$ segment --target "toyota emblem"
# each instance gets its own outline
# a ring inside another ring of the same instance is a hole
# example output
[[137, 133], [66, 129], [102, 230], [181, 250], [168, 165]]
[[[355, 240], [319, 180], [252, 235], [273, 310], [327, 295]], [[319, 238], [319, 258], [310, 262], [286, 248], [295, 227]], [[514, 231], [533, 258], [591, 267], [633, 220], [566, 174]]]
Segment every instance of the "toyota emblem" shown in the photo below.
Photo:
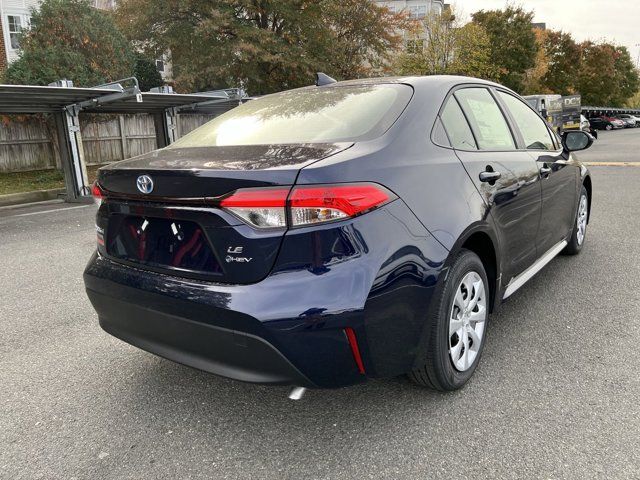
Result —
[[153, 191], [154, 185], [153, 181], [151, 177], [147, 175], [142, 175], [137, 178], [137, 187], [140, 192], [144, 194], [149, 194]]

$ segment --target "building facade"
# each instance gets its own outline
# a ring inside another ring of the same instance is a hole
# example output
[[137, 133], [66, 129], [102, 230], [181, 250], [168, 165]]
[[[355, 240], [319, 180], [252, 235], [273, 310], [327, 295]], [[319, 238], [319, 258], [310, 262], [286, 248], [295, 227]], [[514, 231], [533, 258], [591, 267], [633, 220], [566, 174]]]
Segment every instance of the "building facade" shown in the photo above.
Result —
[[0, 10], [2, 33], [1, 38], [0, 53], [4, 53], [0, 62], [2, 70], [10, 63], [18, 58], [20, 49], [19, 40], [20, 33], [24, 28], [29, 28], [30, 20], [30, 11], [39, 5], [39, 0], [0, 0]]
[[445, 7], [444, 0], [375, 0], [377, 4], [384, 6], [397, 13], [404, 11], [410, 14], [411, 17], [417, 19], [423, 18], [428, 14], [432, 12], [437, 13], [442, 13]]

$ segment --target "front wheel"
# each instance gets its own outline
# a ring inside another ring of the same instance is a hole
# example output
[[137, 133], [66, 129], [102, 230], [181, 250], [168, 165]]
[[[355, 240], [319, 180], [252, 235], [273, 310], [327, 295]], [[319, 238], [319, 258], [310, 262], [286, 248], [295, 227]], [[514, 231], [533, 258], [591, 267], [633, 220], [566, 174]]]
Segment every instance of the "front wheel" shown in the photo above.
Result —
[[609, 124], [607, 125], [605, 126], [607, 127], [605, 127], [607, 131], [611, 131], [613, 128], [613, 126]]
[[409, 375], [410, 379], [419, 385], [442, 391], [449, 391], [461, 388], [472, 376], [479, 362], [485, 341], [489, 307], [489, 286], [484, 267], [480, 259], [475, 253], [463, 249], [458, 253], [442, 286], [434, 295], [428, 321], [430, 328], [429, 335], [421, 346], [422, 355]]
[[562, 253], [569, 255], [575, 255], [580, 253], [583, 247], [585, 241], [589, 215], [588, 208], [588, 193], [584, 185], [581, 190], [580, 198], [576, 215], [576, 220], [574, 223], [572, 233], [568, 244]]

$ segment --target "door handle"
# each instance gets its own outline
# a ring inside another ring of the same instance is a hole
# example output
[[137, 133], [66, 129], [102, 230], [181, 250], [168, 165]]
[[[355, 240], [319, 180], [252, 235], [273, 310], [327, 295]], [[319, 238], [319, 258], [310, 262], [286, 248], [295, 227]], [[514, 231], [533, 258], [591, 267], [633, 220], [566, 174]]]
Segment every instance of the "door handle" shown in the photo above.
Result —
[[545, 165], [546, 166], [541, 167], [540, 170], [540, 174], [543, 176], [549, 175], [552, 171], [552, 168]]
[[479, 178], [481, 182], [489, 182], [489, 183], [497, 181], [501, 177], [501, 173], [496, 171], [492, 171], [486, 170], [488, 171], [484, 171], [479, 174]]

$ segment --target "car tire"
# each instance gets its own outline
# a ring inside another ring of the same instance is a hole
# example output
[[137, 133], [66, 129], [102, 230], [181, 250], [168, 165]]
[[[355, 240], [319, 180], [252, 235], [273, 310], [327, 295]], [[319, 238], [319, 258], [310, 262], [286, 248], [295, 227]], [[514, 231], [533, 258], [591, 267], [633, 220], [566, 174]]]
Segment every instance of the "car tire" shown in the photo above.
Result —
[[415, 366], [409, 374], [409, 378], [418, 385], [441, 391], [454, 391], [464, 386], [473, 374], [479, 362], [486, 339], [490, 301], [490, 289], [485, 270], [481, 260], [474, 252], [462, 249], [456, 256], [452, 263], [448, 274], [434, 294], [427, 320], [429, 328], [428, 335], [423, 338]]
[[608, 125], [607, 124], [605, 128], [607, 131], [611, 131], [613, 128], [613, 126], [609, 124]]
[[581, 192], [571, 235], [568, 245], [565, 248], [562, 253], [566, 255], [576, 255], [580, 253], [584, 245], [586, 238], [587, 227], [589, 218], [589, 200], [588, 193], [585, 187], [582, 186]]

